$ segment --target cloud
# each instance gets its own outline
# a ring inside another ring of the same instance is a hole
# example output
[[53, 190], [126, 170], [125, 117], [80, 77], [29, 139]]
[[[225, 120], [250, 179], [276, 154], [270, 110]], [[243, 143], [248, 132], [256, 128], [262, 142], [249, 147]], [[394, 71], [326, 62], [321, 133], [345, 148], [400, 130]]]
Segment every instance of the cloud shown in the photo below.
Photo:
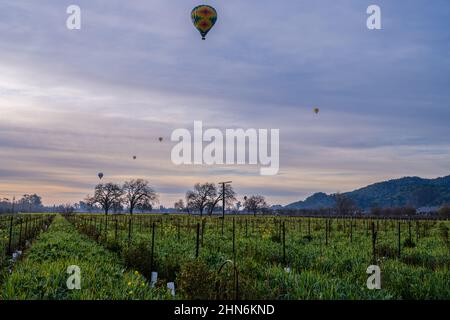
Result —
[[[431, 5], [420, 1], [410, 1], [406, 4], [383, 0], [378, 3], [382, 8], [383, 30], [374, 33], [365, 27], [366, 9], [371, 1], [286, 1], [282, 4], [267, 0], [211, 2], [218, 9], [219, 21], [206, 41], [202, 41], [191, 25], [189, 14], [196, 1], [113, 1], [79, 0], [82, 11], [82, 31], [69, 31], [65, 28], [66, 10], [71, 1], [22, 1], [4, 0], [0, 7], [0, 192], [40, 192], [47, 203], [75, 201], [92, 190], [98, 171], [103, 171], [109, 179], [119, 182], [131, 177], [146, 177], [160, 190], [162, 204], [170, 205], [197, 181], [215, 181], [232, 179], [240, 194], [263, 193], [273, 202], [287, 203], [303, 198], [316, 191], [345, 191], [382, 179], [406, 175], [448, 175], [449, 169], [450, 71], [448, 18], [450, 5], [445, 1], [438, 0]], [[176, 128], [192, 128], [193, 120], [202, 120], [206, 127], [229, 128], [279, 128], [281, 135], [281, 175], [274, 177], [260, 177], [256, 167], [176, 167], [170, 161], [170, 134]], [[311, 111], [316, 105], [321, 109], [319, 116]], [[164, 144], [157, 141], [159, 136], [165, 137]]]

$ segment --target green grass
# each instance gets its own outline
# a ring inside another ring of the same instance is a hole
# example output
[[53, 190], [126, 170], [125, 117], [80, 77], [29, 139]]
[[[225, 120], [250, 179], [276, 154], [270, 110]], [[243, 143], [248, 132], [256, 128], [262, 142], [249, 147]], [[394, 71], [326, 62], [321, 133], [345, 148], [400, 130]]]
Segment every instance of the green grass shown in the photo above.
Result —
[[[413, 227], [411, 236], [415, 246], [411, 248], [403, 246], [408, 237], [408, 221], [402, 221], [401, 256], [397, 258], [397, 221], [380, 221], [377, 240], [377, 251], [382, 246], [384, 251], [378, 255], [376, 264], [380, 266], [382, 274], [382, 290], [368, 290], [366, 284], [367, 279], [366, 268], [372, 264], [372, 247], [370, 225], [363, 220], [355, 221], [352, 243], [349, 237], [349, 220], [333, 220], [327, 246], [325, 238], [324, 219], [310, 219], [311, 240], [305, 239], [308, 234], [308, 218], [236, 217], [235, 248], [236, 263], [239, 274], [239, 298], [244, 299], [450, 299], [450, 259], [449, 250], [439, 232], [441, 224], [448, 226], [448, 222], [420, 221], [417, 235]], [[107, 234], [105, 230], [104, 217], [97, 217], [96, 223], [90, 221], [91, 216], [72, 218], [79, 229], [96, 237], [104, 246], [113, 249], [124, 257], [130, 266], [148, 274], [151, 249], [151, 224], [156, 224], [153, 271], [158, 271], [163, 281], [174, 281], [179, 289], [179, 298], [232, 299], [235, 295], [232, 268], [226, 267], [219, 276], [217, 272], [223, 262], [234, 257], [232, 241], [232, 219], [227, 217], [223, 238], [221, 234], [221, 222], [216, 218], [204, 218], [206, 226], [203, 232], [203, 242], [200, 246], [199, 256], [196, 260], [196, 224], [203, 221], [196, 217], [162, 216], [144, 216], [132, 216], [131, 242], [128, 237], [128, 217], [119, 217], [117, 242], [115, 238], [115, 223], [113, 217], [109, 217]], [[283, 220], [286, 226], [286, 256], [284, 261], [282, 240], [279, 229]], [[283, 271], [288, 265], [291, 269], [290, 273]], [[88, 228], [82, 226], [90, 224]]]
[[[350, 220], [332, 220], [327, 244], [324, 219], [272, 217], [235, 217], [235, 252], [233, 252], [233, 219], [226, 217], [223, 237], [221, 230], [221, 220], [215, 217], [137, 215], [133, 216], [108, 217], [107, 230], [105, 217], [97, 215], [75, 215], [67, 217], [57, 216], [47, 232], [41, 233], [31, 248], [26, 251], [25, 259], [16, 265], [13, 273], [6, 278], [1, 290], [1, 299], [170, 299], [165, 283], [175, 281], [178, 299], [232, 299], [236, 296], [233, 264], [227, 264], [219, 274], [218, 269], [226, 260], [234, 260], [239, 282], [238, 297], [244, 299], [450, 299], [450, 252], [448, 240], [449, 222], [429, 221], [411, 222], [411, 244], [407, 221], [401, 221], [401, 254], [398, 258], [397, 221], [373, 221], [377, 227], [377, 264], [381, 269], [382, 290], [368, 290], [366, 268], [373, 263], [370, 220], [354, 220], [352, 238], [350, 242]], [[81, 268], [82, 290], [68, 290], [66, 284], [68, 276], [66, 270], [69, 265], [77, 265]], [[159, 272], [159, 282], [154, 290], [147, 283], [152, 270]], [[197, 223], [204, 226], [200, 228], [199, 254], [196, 258]], [[284, 257], [282, 230], [283, 221], [286, 233]], [[152, 228], [155, 224], [155, 242], [152, 256]], [[131, 218], [131, 234], [128, 226]], [[289, 267], [291, 271], [286, 273], [285, 267]]]
[[[15, 267], [13, 273], [5, 280], [1, 292], [1, 298], [5, 300], [14, 299], [107, 299], [155, 299], [167, 296], [150, 288], [143, 277], [136, 272], [126, 271], [117, 256], [80, 234], [61, 216], [57, 216], [47, 232], [41, 233], [34, 245], [27, 252], [24, 260], [19, 262]], [[66, 272], [69, 265], [78, 265], [81, 270], [81, 290], [68, 290], [66, 283], [69, 276]]]

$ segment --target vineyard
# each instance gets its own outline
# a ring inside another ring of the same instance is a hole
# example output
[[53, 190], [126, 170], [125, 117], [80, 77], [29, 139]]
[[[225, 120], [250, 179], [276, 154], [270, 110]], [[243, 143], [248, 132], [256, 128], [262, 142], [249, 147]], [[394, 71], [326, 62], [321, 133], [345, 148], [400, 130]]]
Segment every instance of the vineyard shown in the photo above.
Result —
[[[227, 215], [225, 219], [217, 217], [199, 217], [187, 215], [60, 215], [50, 216], [38, 214], [0, 217], [1, 256], [0, 299], [271, 299], [450, 299], [450, 264], [449, 221], [404, 219], [322, 218], [267, 216], [256, 217]], [[67, 286], [67, 266], [78, 265], [81, 271], [81, 290], [70, 290]], [[367, 286], [367, 268], [372, 265], [380, 266], [381, 273], [381, 290], [370, 290]]]

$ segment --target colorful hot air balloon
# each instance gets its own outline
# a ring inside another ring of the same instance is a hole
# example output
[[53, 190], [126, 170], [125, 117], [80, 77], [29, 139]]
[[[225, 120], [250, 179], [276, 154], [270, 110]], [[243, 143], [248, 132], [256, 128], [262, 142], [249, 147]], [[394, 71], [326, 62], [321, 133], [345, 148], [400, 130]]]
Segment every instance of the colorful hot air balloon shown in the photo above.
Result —
[[207, 5], [201, 5], [196, 7], [192, 10], [191, 15], [192, 21], [194, 25], [198, 30], [202, 36], [202, 40], [206, 39], [205, 37], [215, 24], [217, 20], [217, 14], [216, 10], [212, 7]]
[[100, 172], [99, 174], [98, 172], [98, 176], [100, 180], [103, 178], [104, 174]]
[[313, 109], [316, 115], [317, 114], [320, 112], [320, 109], [316, 107], [316, 108]]

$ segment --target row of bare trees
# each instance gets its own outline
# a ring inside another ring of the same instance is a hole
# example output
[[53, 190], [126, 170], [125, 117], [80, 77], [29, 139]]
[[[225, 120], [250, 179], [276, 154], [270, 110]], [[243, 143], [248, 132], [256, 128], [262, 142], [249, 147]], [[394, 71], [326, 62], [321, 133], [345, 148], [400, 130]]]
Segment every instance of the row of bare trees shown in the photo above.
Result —
[[[216, 185], [213, 183], [206, 183], [202, 184], [198, 183], [194, 185], [193, 190], [189, 190], [186, 194], [185, 199], [186, 203], [181, 199], [174, 203], [174, 208], [179, 211], [187, 211], [188, 213], [199, 212], [201, 217], [205, 213], [211, 216], [215, 210], [221, 205], [222, 207], [225, 197], [225, 208], [227, 209], [236, 208], [238, 211], [243, 204], [237, 199], [235, 191], [231, 185], [227, 184], [224, 187], [220, 185]], [[244, 209], [255, 214], [269, 208], [264, 197], [259, 195], [255, 195], [248, 197], [244, 197], [244, 201], [243, 205]]]
[[43, 211], [44, 207], [42, 203], [42, 199], [39, 195], [35, 194], [25, 194], [20, 198], [16, 200], [15, 197], [0, 197], [0, 213], [28, 212], [39, 212]]
[[149, 184], [147, 180], [140, 179], [127, 181], [121, 186], [114, 183], [99, 184], [95, 187], [94, 196], [88, 196], [86, 200], [87, 204], [93, 206], [98, 205], [102, 208], [106, 215], [113, 209], [118, 210], [123, 210], [125, 207], [131, 215], [137, 209], [143, 211], [147, 210], [151, 211], [153, 207], [158, 201], [158, 195]]
[[[88, 196], [82, 206], [94, 208], [100, 206], [106, 215], [111, 211], [120, 212], [126, 208], [131, 215], [135, 210], [146, 211], [151, 211], [153, 207], [158, 201], [158, 195], [149, 184], [148, 181], [141, 179], [126, 181], [122, 186], [114, 183], [99, 184], [95, 187], [94, 196]], [[235, 191], [231, 185], [225, 185], [224, 189], [219, 185], [212, 183], [197, 183], [192, 190], [187, 191], [185, 199], [186, 205], [182, 198], [173, 205], [177, 211], [191, 213], [197, 212], [202, 216], [206, 213], [211, 216], [216, 209], [223, 205], [223, 200], [225, 197], [225, 208], [230, 209], [234, 207], [237, 211], [242, 207], [248, 212], [256, 214], [269, 208], [263, 196], [255, 195], [248, 197], [244, 197], [244, 205], [237, 199]]]

